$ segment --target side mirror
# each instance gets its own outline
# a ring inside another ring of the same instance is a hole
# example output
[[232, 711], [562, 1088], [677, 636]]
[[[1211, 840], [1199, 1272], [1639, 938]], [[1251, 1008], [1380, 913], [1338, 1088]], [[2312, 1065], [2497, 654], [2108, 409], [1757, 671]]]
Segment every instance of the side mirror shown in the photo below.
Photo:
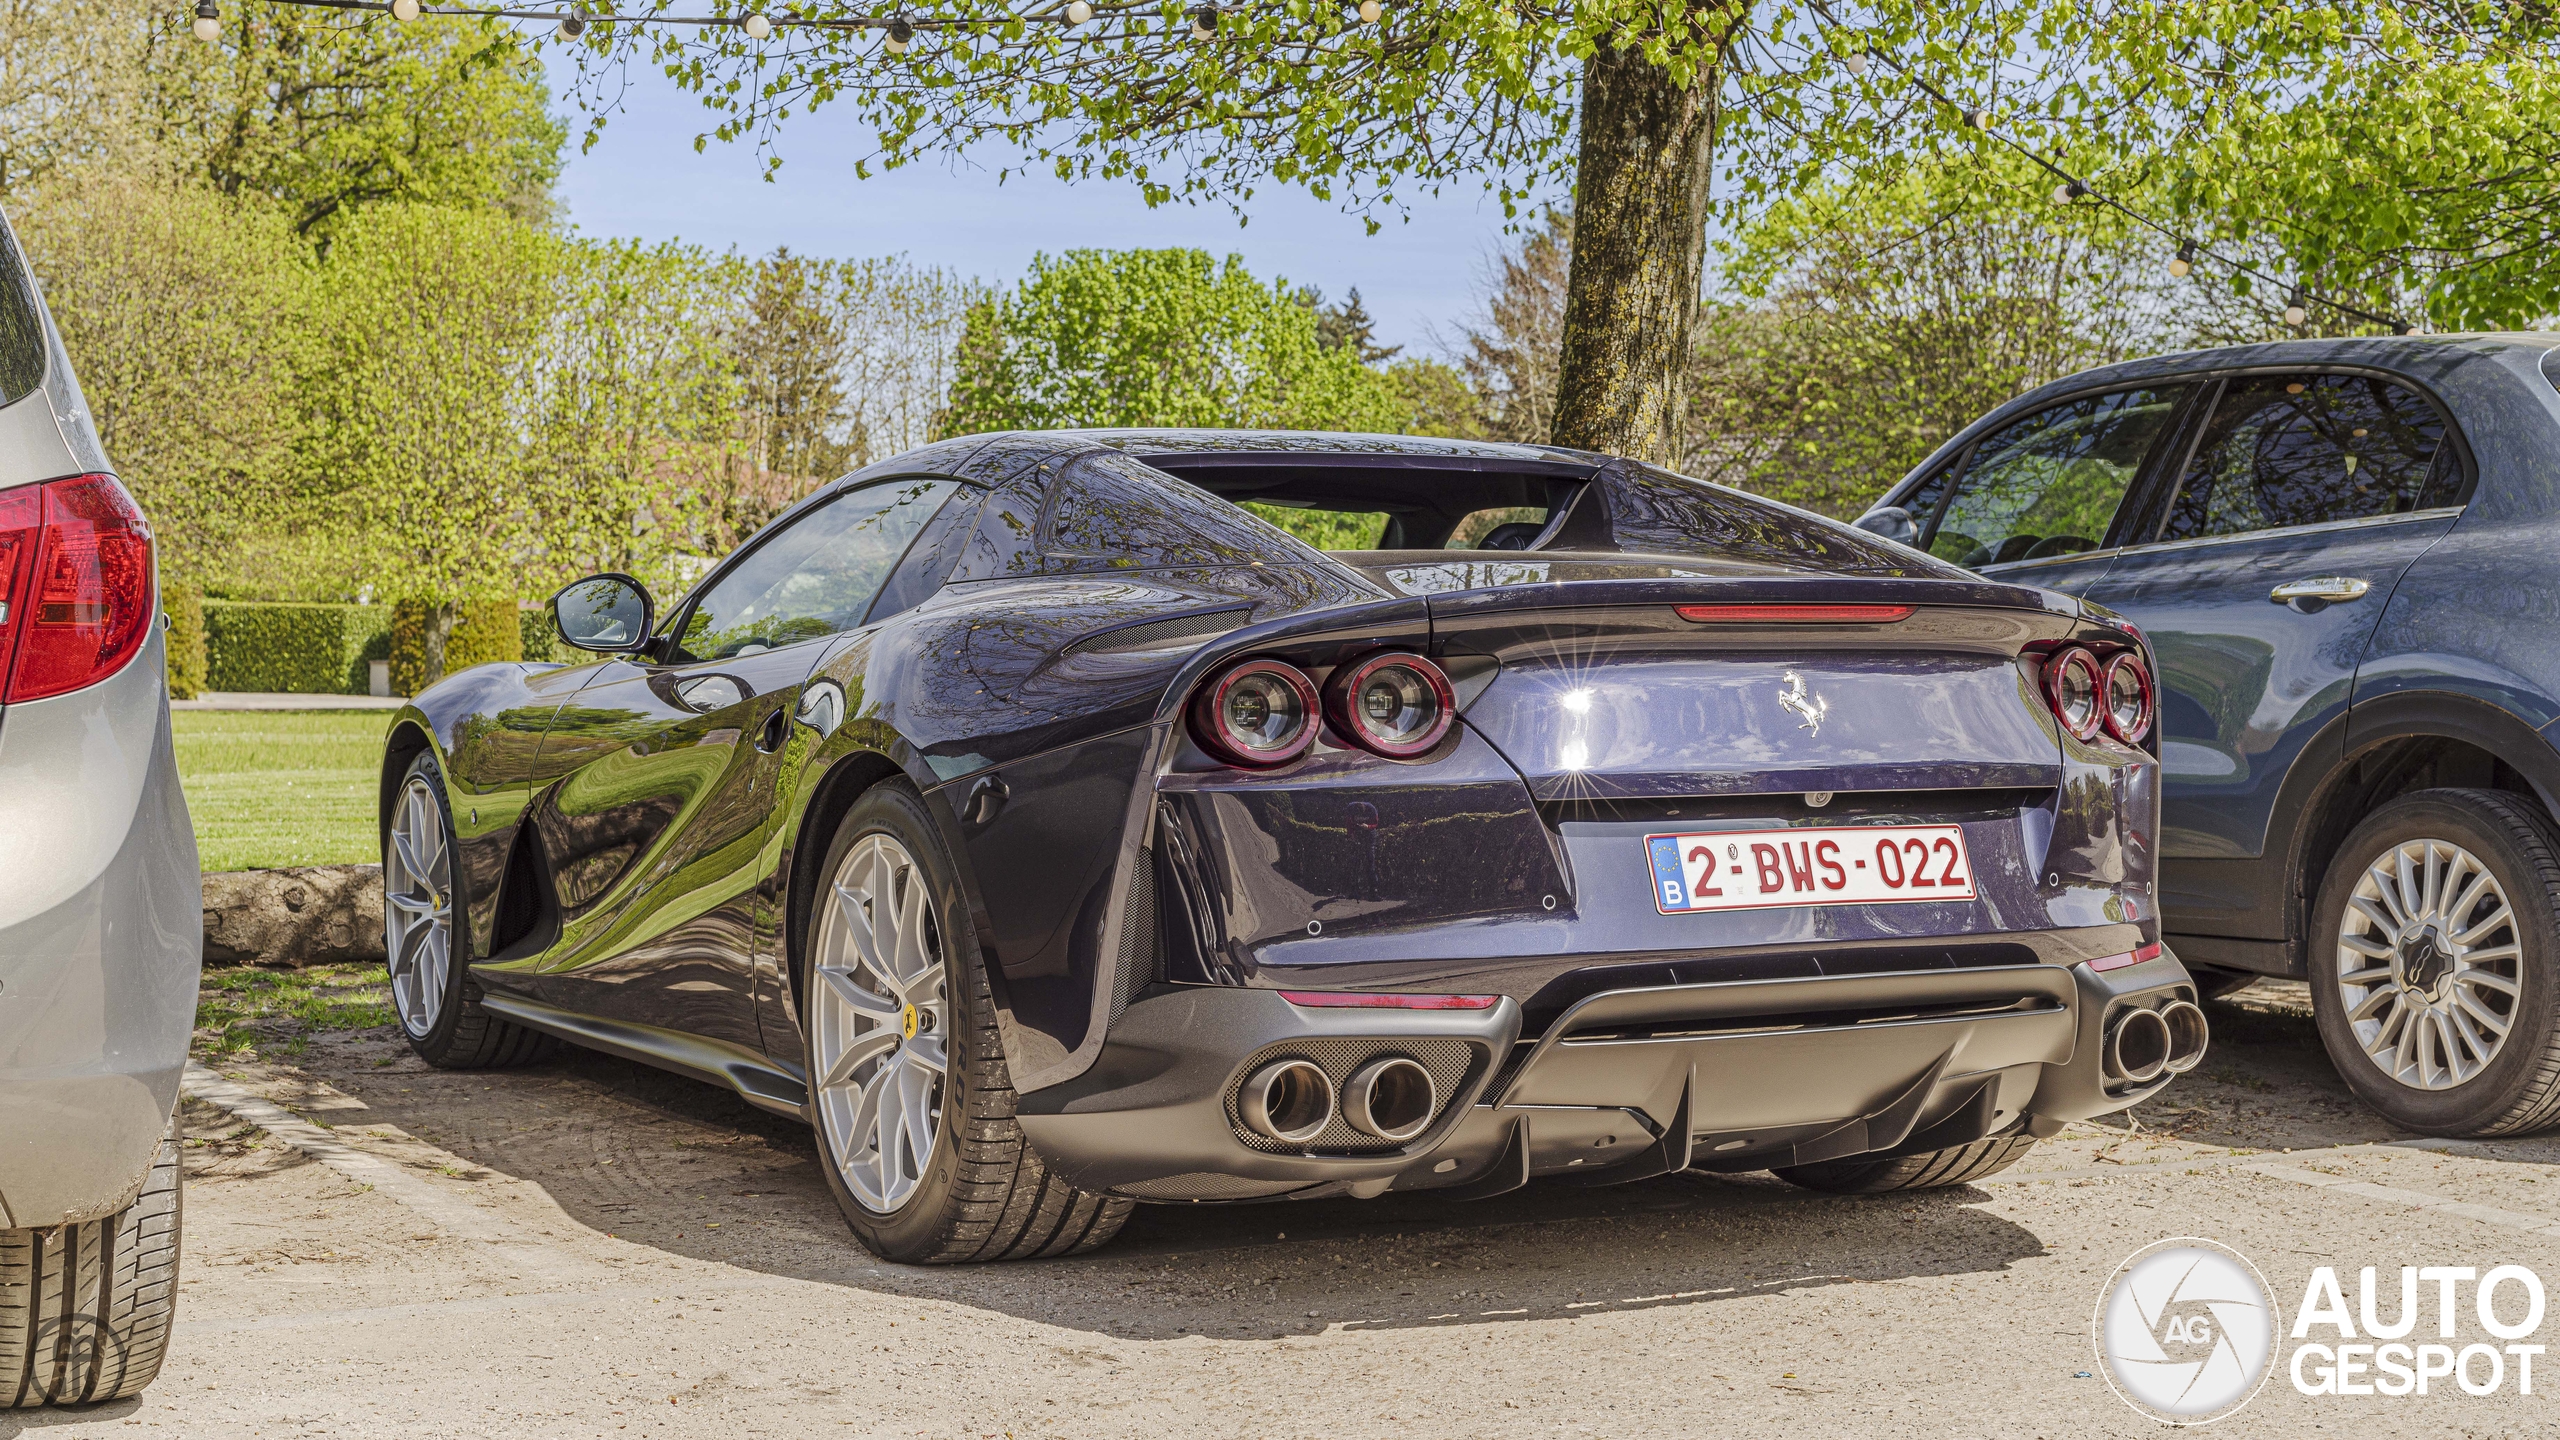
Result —
[[561, 639], [571, 646], [600, 653], [623, 653], [639, 650], [649, 642], [654, 606], [644, 587], [635, 578], [618, 574], [602, 574], [574, 582], [554, 595], [551, 604], [555, 624]]
[[1918, 525], [1908, 509], [1900, 506], [1883, 506], [1870, 511], [1853, 522], [1855, 527], [1908, 546], [1916, 546], [1918, 541]]

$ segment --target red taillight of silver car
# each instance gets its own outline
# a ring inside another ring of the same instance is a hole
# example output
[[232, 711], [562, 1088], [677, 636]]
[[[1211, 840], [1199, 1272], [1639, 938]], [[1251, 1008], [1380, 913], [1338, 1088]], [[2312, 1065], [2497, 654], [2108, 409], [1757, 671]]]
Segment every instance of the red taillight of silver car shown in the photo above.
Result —
[[1388, 758], [1409, 759], [1429, 752], [1446, 736], [1455, 715], [1454, 692], [1444, 673], [1428, 658], [1405, 652], [1387, 652], [1336, 668], [1325, 686], [1326, 713], [1338, 734], [1361, 747]]
[[1227, 668], [1197, 692], [1189, 709], [1193, 734], [1203, 747], [1228, 763], [1255, 768], [1274, 767], [1299, 757], [1315, 739], [1320, 701], [1313, 682], [1298, 668], [1272, 659], [1253, 659]]
[[14, 703], [67, 693], [106, 678], [131, 660], [150, 632], [152, 590], [152, 535], [138, 506], [112, 476], [93, 473], [0, 492], [0, 675], [6, 675], [5, 700]]

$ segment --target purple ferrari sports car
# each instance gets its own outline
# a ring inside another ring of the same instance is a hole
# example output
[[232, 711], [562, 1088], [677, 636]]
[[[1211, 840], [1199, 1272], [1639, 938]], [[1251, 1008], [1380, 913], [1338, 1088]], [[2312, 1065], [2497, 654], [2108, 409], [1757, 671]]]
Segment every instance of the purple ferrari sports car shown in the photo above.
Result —
[[[810, 497], [664, 610], [630, 577], [594, 576], [554, 599], [561, 635], [600, 657], [578, 666], [484, 665], [429, 688], [394, 724], [381, 777], [390, 968], [396, 1006], [419, 1054], [447, 1067], [525, 1063], [563, 1039], [694, 1075], [812, 1124], [828, 1181], [862, 1243], [899, 1261], [956, 1261], [1067, 1253], [1107, 1241], [1137, 1202], [1259, 1202], [1427, 1189], [1471, 1199], [1552, 1177], [1605, 1185], [1701, 1166], [1852, 1193], [1957, 1183], [2002, 1168], [2067, 1122], [2132, 1105], [2202, 1058], [2207, 1036], [2190, 977], [2158, 940], [2153, 685], [2143, 636], [2094, 605], [1969, 573], [1866, 532], [1636, 462], [1550, 448], [1370, 436], [1091, 431], [965, 437], [879, 463]], [[1314, 549], [1270, 508], [1332, 513], [1295, 530], [1351, 537], [1359, 550]]]

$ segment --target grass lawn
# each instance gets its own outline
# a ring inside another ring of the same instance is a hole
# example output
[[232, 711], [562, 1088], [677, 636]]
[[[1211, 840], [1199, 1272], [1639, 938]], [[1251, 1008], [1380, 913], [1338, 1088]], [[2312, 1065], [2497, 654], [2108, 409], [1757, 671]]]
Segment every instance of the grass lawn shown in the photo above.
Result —
[[200, 852], [201, 868], [207, 872], [312, 864], [378, 861], [377, 778], [383, 737], [393, 716], [386, 711], [177, 711], [172, 714], [176, 755]]
[[208, 970], [201, 989], [193, 1051], [199, 1059], [299, 1058], [307, 1049], [310, 1033], [376, 1027], [395, 1022], [384, 971], [379, 965], [317, 965], [290, 972], [243, 967]]

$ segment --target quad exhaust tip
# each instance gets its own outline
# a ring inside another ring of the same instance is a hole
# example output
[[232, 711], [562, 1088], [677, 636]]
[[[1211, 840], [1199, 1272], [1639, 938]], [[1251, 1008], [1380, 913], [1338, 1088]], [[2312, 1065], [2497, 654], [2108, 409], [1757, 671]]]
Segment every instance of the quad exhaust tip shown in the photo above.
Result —
[[2204, 1057], [2209, 1041], [2209, 1027], [2206, 1015], [2196, 1003], [2181, 999], [2164, 1007], [2160, 1013], [2171, 1037], [2165, 1070], [2172, 1074], [2183, 1074], [2195, 1068]]
[[1271, 1140], [1295, 1144], [1312, 1140], [1326, 1129], [1336, 1115], [1337, 1097], [1333, 1082], [1320, 1067], [1305, 1058], [1291, 1057], [1271, 1062], [1252, 1073], [1245, 1081], [1237, 1097], [1239, 1115], [1246, 1127]]
[[1419, 1062], [1399, 1054], [1372, 1059], [1353, 1072], [1344, 1085], [1343, 1114], [1352, 1128], [1366, 1135], [1393, 1142], [1410, 1141], [1428, 1128], [1436, 1112], [1436, 1087], [1428, 1071]]
[[2127, 1010], [2113, 1025], [2105, 1043], [2106, 1068], [2120, 1079], [2135, 1084], [2146, 1084], [2167, 1073], [2173, 1045], [2170, 1026], [2159, 1011], [2137, 1008]]

